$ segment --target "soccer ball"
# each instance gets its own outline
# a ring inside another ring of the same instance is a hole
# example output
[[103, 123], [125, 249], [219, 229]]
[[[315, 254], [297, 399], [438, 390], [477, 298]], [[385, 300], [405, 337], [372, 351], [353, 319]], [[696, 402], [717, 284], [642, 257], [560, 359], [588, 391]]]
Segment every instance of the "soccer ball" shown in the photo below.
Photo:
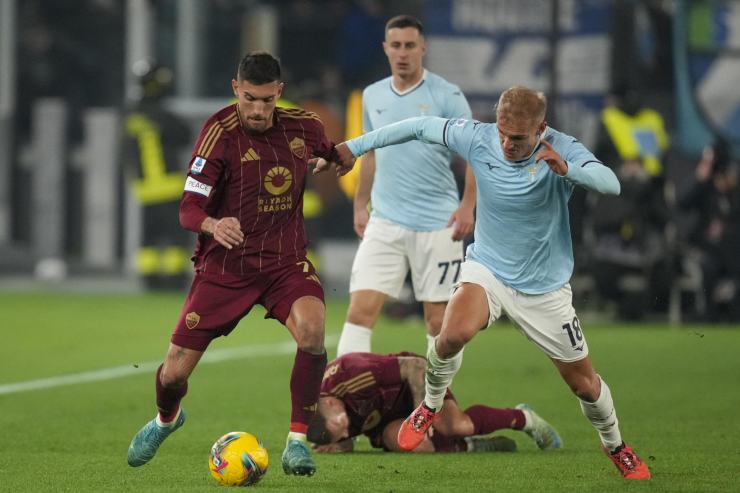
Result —
[[250, 433], [242, 432], [230, 432], [218, 439], [211, 448], [209, 459], [209, 468], [212, 476], [220, 485], [235, 486], [248, 486], [257, 483], [268, 470], [268, 453], [259, 439]]

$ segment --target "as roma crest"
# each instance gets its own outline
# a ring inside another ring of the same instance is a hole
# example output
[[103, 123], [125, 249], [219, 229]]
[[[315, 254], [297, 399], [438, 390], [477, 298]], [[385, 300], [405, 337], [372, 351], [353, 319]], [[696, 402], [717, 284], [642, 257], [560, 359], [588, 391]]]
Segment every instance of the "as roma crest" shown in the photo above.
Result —
[[186, 315], [185, 319], [185, 323], [188, 329], [194, 329], [198, 324], [200, 320], [200, 315], [199, 315], [195, 312], [190, 312]]
[[374, 410], [365, 420], [361, 428], [363, 432], [370, 430], [376, 427], [380, 423], [381, 419], [380, 413], [378, 410]]
[[298, 137], [296, 137], [289, 142], [289, 146], [291, 150], [298, 158], [303, 159], [305, 154], [305, 144], [304, 140]]

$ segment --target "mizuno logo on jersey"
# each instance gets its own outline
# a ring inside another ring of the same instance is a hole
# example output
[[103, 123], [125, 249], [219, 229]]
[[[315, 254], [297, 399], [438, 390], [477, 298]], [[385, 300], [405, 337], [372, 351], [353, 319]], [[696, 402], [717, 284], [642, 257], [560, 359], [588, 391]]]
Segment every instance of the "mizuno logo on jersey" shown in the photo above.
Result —
[[489, 171], [494, 169], [496, 168], [500, 168], [500, 166], [492, 165], [491, 163], [487, 162], [484, 163], [488, 166]]
[[260, 158], [256, 151], [252, 148], [250, 147], [244, 154], [241, 158], [241, 162], [245, 162], [259, 160]]

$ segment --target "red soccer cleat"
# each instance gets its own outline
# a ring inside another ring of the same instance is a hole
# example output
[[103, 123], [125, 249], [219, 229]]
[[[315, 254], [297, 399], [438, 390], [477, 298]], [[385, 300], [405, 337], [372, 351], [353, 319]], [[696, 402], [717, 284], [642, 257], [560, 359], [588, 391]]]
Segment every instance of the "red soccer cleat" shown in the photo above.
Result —
[[602, 448], [619, 470], [622, 475], [625, 479], [642, 480], [647, 480], [651, 478], [650, 472], [647, 466], [630, 447], [623, 443], [615, 452], [611, 453], [602, 446]]
[[402, 424], [399, 430], [397, 439], [400, 448], [407, 451], [411, 451], [420, 445], [426, 435], [427, 431], [438, 417], [438, 413], [429, 408], [422, 402]]

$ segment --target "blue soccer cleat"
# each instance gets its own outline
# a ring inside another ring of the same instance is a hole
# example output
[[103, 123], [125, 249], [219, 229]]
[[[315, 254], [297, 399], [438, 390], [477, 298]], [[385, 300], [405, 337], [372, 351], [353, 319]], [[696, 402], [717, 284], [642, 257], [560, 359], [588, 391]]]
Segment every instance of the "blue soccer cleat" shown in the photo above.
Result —
[[137, 467], [145, 464], [153, 458], [162, 442], [172, 433], [182, 426], [185, 420], [185, 411], [181, 408], [173, 426], [165, 427], [158, 425], [156, 418], [145, 424], [137, 433], [132, 440], [128, 450], [128, 464], [133, 467]]
[[300, 440], [294, 439], [289, 439], [282, 455], [282, 464], [285, 474], [308, 476], [312, 476], [316, 470], [316, 466], [307, 444]]
[[558, 449], [562, 447], [562, 442], [560, 437], [555, 428], [542, 418], [527, 404], [522, 403], [514, 407], [517, 409], [522, 410], [525, 414], [528, 421], [527, 429], [523, 430], [533, 439], [541, 450], [547, 450]]

